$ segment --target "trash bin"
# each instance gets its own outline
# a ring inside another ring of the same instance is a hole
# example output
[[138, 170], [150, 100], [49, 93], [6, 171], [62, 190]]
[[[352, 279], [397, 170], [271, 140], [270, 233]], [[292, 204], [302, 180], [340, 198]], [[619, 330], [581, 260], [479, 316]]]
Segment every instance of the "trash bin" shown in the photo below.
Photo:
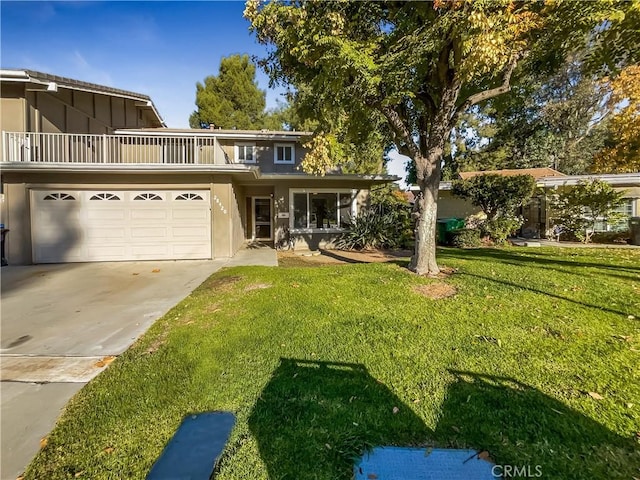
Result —
[[629, 220], [630, 238], [629, 243], [632, 245], [640, 245], [640, 217], [631, 217]]
[[447, 244], [447, 233], [456, 230], [461, 229], [465, 227], [465, 220], [460, 218], [446, 218], [442, 219], [438, 219], [437, 224], [438, 244]]
[[8, 263], [5, 256], [5, 237], [9, 230], [10, 229], [0, 228], [0, 233], [1, 237], [0, 242], [1, 264], [1, 266], [5, 266], [9, 264]]

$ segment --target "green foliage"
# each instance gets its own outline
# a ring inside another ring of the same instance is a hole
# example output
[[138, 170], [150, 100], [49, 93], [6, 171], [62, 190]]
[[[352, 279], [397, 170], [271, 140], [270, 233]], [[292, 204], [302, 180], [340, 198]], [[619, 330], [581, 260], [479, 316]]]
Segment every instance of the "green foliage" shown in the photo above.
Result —
[[627, 229], [617, 231], [601, 232], [596, 232], [592, 235], [591, 240], [592, 243], [610, 244], [627, 244], [630, 238], [630, 231], [627, 227]]
[[522, 217], [511, 214], [507, 214], [502, 216], [491, 219], [488, 219], [481, 223], [480, 230], [483, 235], [487, 236], [498, 245], [502, 245], [506, 243], [507, 238], [512, 235], [521, 227], [524, 222]]
[[456, 168], [461, 171], [513, 168], [551, 167], [568, 174], [582, 174], [587, 173], [595, 155], [604, 145], [609, 115], [611, 108], [604, 100], [609, 94], [597, 76], [584, 72], [583, 56], [576, 54], [550, 77], [543, 72], [530, 72], [524, 81], [513, 87], [509, 95], [495, 98], [488, 104], [472, 112], [476, 120], [472, 123], [468, 122], [463, 144], [465, 148], [458, 148]]
[[338, 244], [338, 248], [347, 249], [394, 248], [407, 248], [413, 240], [413, 235], [409, 204], [396, 185], [383, 185], [372, 189], [370, 196], [370, 206], [362, 210], [358, 216], [353, 220], [349, 231], [342, 236]]
[[360, 249], [391, 248], [395, 246], [397, 241], [397, 230], [396, 215], [392, 212], [384, 212], [380, 209], [376, 208], [369, 208], [363, 210], [352, 220], [348, 231], [344, 233], [336, 244], [336, 248], [345, 250]]
[[614, 224], [620, 221], [623, 215], [614, 210], [624, 204], [624, 192], [615, 190], [612, 186], [605, 182], [598, 180], [582, 181], [575, 186], [567, 188], [561, 192], [551, 196], [551, 213], [553, 221], [561, 230], [574, 236], [583, 243], [589, 243], [595, 230], [595, 226], [598, 221]]
[[[401, 2], [345, 1], [265, 2], [249, 0], [244, 12], [259, 42], [273, 47], [262, 64], [274, 82], [281, 82], [304, 88], [327, 118], [348, 114], [345, 121], [356, 126], [355, 131], [366, 133], [371, 119], [381, 119], [383, 138], [391, 140], [400, 153], [408, 155], [415, 163], [417, 179], [423, 194], [440, 181], [442, 161], [451, 132], [460, 117], [473, 106], [508, 92], [513, 81], [528, 71], [555, 71], [569, 52], [592, 44], [596, 31], [615, 34], [618, 28], [627, 28], [623, 14], [634, 5], [623, 2], [590, 2], [587, 7], [578, 2], [534, 2], [495, 0], [472, 2]], [[432, 196], [424, 195], [420, 205], [416, 254], [411, 268], [420, 273], [438, 273], [435, 258], [435, 236], [428, 219], [434, 217], [438, 205]], [[592, 58], [604, 62], [606, 43]], [[627, 49], [625, 60], [638, 54], [632, 49]]]
[[447, 243], [453, 247], [462, 248], [476, 248], [481, 246], [481, 235], [479, 229], [459, 229], [447, 233]]
[[191, 128], [199, 128], [203, 125], [213, 124], [217, 127], [228, 129], [259, 129], [264, 127], [265, 92], [259, 89], [255, 77], [256, 67], [246, 55], [233, 55], [221, 59], [219, 72], [218, 76], [209, 76], [205, 78], [204, 83], [196, 83], [196, 102], [197, 110], [192, 113], [189, 120]]
[[454, 181], [452, 185], [452, 193], [456, 196], [468, 200], [475, 206], [479, 207], [487, 216], [488, 221], [498, 217], [511, 215], [531, 198], [535, 188], [535, 180], [529, 175], [504, 176], [496, 174], [481, 174], [468, 179]]

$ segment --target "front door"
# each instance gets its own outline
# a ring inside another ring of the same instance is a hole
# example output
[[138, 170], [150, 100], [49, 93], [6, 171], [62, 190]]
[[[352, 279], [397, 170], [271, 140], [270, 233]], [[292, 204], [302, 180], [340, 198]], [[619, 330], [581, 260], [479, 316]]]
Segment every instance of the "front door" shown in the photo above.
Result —
[[253, 197], [253, 240], [272, 240], [271, 197]]

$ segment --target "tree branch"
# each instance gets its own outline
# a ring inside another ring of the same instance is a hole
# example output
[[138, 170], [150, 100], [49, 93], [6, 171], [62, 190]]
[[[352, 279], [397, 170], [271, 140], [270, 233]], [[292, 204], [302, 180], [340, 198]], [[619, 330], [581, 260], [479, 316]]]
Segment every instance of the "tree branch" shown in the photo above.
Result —
[[574, 141], [571, 143], [571, 147], [574, 147], [588, 136], [590, 132], [604, 120], [604, 119], [612, 112], [608, 111], [605, 113], [596, 120], [590, 123], [584, 133]]
[[510, 83], [511, 77], [517, 64], [518, 58], [517, 56], [512, 59], [504, 73], [503, 77], [503, 81], [500, 86], [471, 95], [457, 108], [451, 118], [451, 124], [454, 125], [456, 124], [460, 114], [462, 113], [472, 106], [483, 101], [490, 99], [510, 91], [511, 87]]
[[411, 131], [407, 127], [398, 113], [394, 109], [389, 106], [382, 106], [381, 111], [385, 117], [386, 117], [395, 133], [404, 140], [407, 149], [410, 154], [409, 156], [415, 159], [420, 156], [420, 151], [413, 138]]

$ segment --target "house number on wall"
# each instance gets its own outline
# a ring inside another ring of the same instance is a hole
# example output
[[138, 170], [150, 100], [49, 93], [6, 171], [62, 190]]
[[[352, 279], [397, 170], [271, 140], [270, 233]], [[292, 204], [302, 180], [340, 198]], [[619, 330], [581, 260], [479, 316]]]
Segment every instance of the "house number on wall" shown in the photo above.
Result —
[[214, 195], [213, 199], [220, 208], [220, 209], [225, 215], [227, 214], [227, 210], [226, 209], [222, 204], [220, 200], [217, 196], [218, 195]]

